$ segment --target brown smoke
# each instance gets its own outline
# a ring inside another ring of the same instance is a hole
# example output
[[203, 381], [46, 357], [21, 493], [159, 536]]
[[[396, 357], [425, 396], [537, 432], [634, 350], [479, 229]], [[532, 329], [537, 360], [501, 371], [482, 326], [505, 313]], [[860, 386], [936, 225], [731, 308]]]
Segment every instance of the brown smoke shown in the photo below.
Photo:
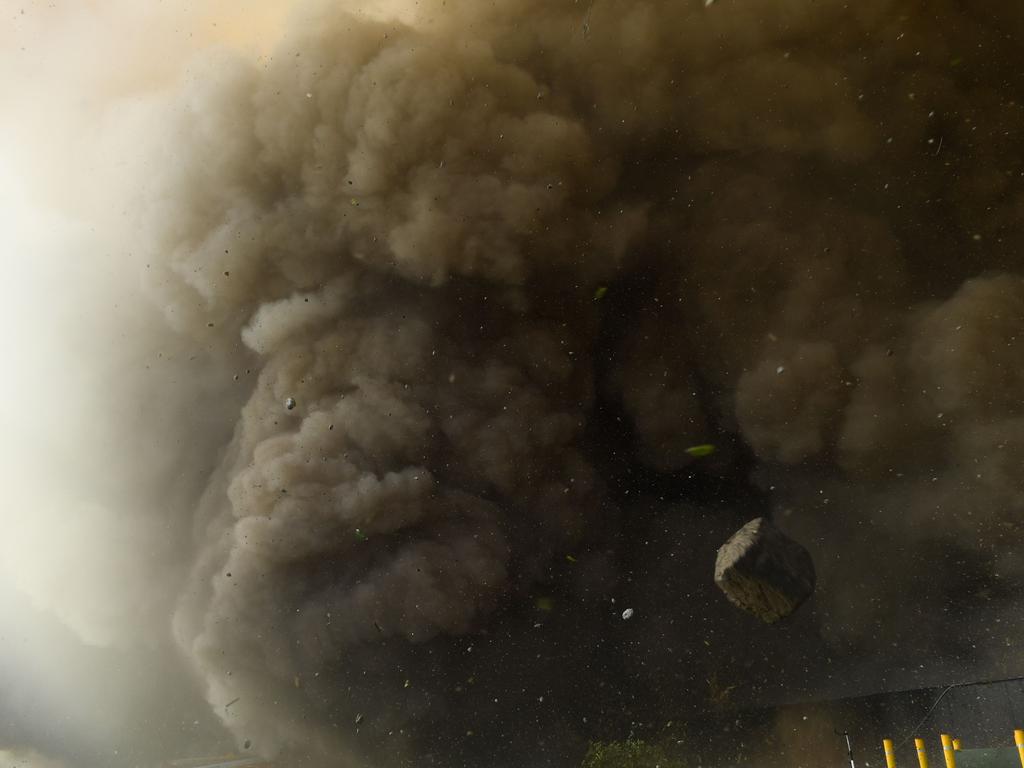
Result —
[[[1022, 576], [1010, 549], [1024, 497], [1024, 280], [1018, 248], [1023, 224], [1019, 43], [1024, 17], [1015, 3], [769, 0], [448, 3], [420, 3], [414, 19], [383, 21], [324, 3], [304, 7], [266, 58], [222, 50], [197, 58], [155, 114], [132, 197], [131, 265], [166, 326], [145, 313], [133, 336], [152, 372], [126, 375], [126, 397], [152, 400], [150, 413], [110, 431], [145, 446], [133, 423], [159, 424], [161, 439], [138, 463], [152, 472], [127, 492], [127, 539], [153, 542], [160, 566], [140, 580], [140, 606], [173, 620], [173, 633], [211, 705], [241, 747], [320, 765], [345, 756], [358, 765], [559, 763], [604, 729], [700, 713], [707, 706], [931, 682], [955, 670], [1003, 670], [1017, 663], [1001, 637], [969, 629], [982, 616], [1013, 624], [1008, 584]], [[821, 577], [817, 599], [787, 628], [754, 629], [710, 590], [713, 551], [738, 524], [768, 511], [813, 550]], [[929, 615], [962, 621], [943, 637], [915, 633]], [[700, 460], [685, 449], [704, 442], [719, 450]]]

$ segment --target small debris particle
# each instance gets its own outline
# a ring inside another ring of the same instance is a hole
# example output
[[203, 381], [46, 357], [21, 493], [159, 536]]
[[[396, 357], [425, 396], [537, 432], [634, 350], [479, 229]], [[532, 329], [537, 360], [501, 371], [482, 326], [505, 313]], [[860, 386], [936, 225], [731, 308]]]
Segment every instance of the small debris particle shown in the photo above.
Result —
[[621, 616], [623, 620], [628, 620], [632, 618], [634, 614], [634, 609], [628, 608], [622, 612]]
[[243, 744], [244, 749], [248, 750], [251, 746], [251, 741], [250, 739], [246, 739]]
[[363, 721], [364, 717], [361, 713], [360, 713], [356, 715], [355, 720], [355, 724], [359, 724]]
[[785, 371], [785, 367], [781, 365], [776, 368], [776, 373], [777, 375], [781, 374]]
[[226, 710], [234, 704], [240, 700], [240, 697], [236, 697], [227, 703], [224, 708]]
[[572, 555], [571, 554], [567, 554], [566, 556], [566, 560], [571, 563], [576, 563], [577, 559]]
[[594, 294], [594, 299], [599, 300], [603, 298], [607, 294], [608, 290], [607, 286], [602, 285], [597, 288]]
[[696, 458], [705, 457], [715, 453], [716, 449], [714, 445], [710, 444], [699, 444], [686, 449], [685, 453], [690, 456]]
[[554, 606], [554, 602], [552, 598], [546, 596], [537, 598], [535, 605], [538, 610], [549, 612], [553, 610]]
[[367, 535], [359, 528], [355, 528], [354, 534], [358, 540], [363, 541], [367, 540]]
[[296, 406], [296, 400], [292, 397], [287, 397], [284, 403], [287, 410], [293, 410]]

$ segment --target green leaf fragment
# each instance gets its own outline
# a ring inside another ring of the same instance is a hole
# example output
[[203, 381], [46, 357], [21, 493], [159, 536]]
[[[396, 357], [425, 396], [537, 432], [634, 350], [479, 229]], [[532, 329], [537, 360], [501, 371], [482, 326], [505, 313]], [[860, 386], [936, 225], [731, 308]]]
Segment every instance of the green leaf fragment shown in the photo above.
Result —
[[697, 458], [708, 456], [716, 452], [716, 447], [711, 444], [703, 444], [699, 445], [696, 445], [686, 449], [685, 451], [689, 456]]

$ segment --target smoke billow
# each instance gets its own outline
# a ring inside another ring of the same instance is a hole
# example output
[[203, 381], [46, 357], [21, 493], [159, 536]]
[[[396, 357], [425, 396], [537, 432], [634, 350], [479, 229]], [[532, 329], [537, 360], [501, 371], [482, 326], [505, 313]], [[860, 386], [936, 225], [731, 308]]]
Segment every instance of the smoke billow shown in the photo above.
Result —
[[[177, 642], [208, 702], [241, 748], [312, 764], [556, 765], [576, 755], [587, 738], [675, 718], [694, 722], [721, 705], [846, 693], [1019, 669], [1008, 639], [1020, 624], [1010, 586], [1023, 576], [1011, 550], [1024, 498], [1024, 299], [1020, 75], [1018, 41], [1024, 19], [1015, 3], [767, 0], [537, 2], [507, 0], [496, 4], [423, 3], [400, 21], [315, 3], [295, 14], [272, 52], [260, 57], [221, 49], [192, 59], [180, 83], [147, 112], [145, 154], [128, 189], [132, 226], [121, 263], [145, 284], [129, 354], [95, 347], [93, 359], [125, 374], [116, 392], [140, 406], [105, 433], [140, 452], [119, 493], [124, 526], [96, 512], [124, 546], [82, 537], [91, 572], [152, 555], [154, 566], [128, 565], [138, 591], [116, 608]], [[757, 629], [712, 592], [713, 551], [740, 523], [768, 512], [812, 549], [820, 575], [818, 595], [789, 626]], [[63, 616], [93, 642], [115, 642], [131, 633], [82, 597]], [[53, 593], [72, 578], [59, 571], [30, 589]], [[709, 442], [715, 455], [697, 459], [685, 449]], [[953, 622], [947, 633], [920, 630], [930, 620]]]

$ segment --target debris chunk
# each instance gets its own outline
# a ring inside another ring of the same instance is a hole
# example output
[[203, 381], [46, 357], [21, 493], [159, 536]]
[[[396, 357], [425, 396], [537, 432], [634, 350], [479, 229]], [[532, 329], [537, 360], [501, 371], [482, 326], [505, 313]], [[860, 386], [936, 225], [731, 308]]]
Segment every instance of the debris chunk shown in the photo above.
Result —
[[756, 518], [742, 527], [719, 549], [716, 560], [714, 579], [716, 584], [734, 605], [756, 616], [766, 623], [774, 623], [791, 614], [814, 592], [816, 576], [812, 558], [805, 548], [787, 536], [766, 518]]
[[296, 406], [296, 401], [293, 397], [289, 397], [285, 400], [284, 404], [287, 410], [293, 410]]
[[623, 620], [628, 620], [632, 618], [634, 614], [634, 610], [632, 608], [628, 608], [623, 611], [621, 616]]

